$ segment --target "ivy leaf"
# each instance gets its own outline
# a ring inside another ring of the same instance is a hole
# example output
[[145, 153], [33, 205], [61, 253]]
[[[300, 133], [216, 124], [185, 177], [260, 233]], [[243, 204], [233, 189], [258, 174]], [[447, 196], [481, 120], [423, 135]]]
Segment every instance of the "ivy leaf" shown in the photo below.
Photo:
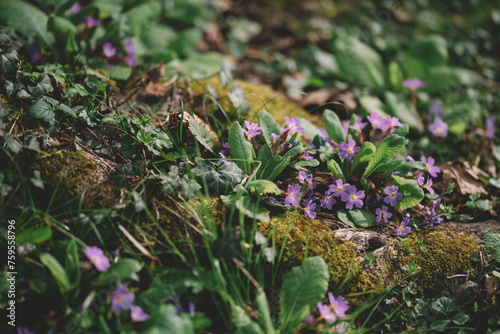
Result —
[[19, 61], [18, 57], [18, 53], [11, 47], [10, 46], [5, 49], [0, 50], [0, 72], [3, 73], [7, 75], [11, 74], [15, 74], [17, 70]]
[[400, 136], [392, 134], [387, 137], [381, 142], [376, 151], [373, 157], [370, 161], [363, 175], [365, 177], [369, 176], [377, 167], [390, 161], [395, 157], [402, 147], [404, 143], [404, 138]]
[[451, 314], [453, 312], [457, 310], [456, 303], [450, 299], [446, 297], [441, 297], [436, 300], [432, 302], [431, 307], [435, 310], [447, 316]]
[[205, 125], [205, 124], [199, 121], [193, 117], [189, 119], [189, 129], [193, 134], [198, 141], [208, 150], [213, 153], [214, 149], [217, 145], [217, 140], [211, 132]]
[[42, 97], [45, 96], [48, 92], [53, 90], [53, 85], [52, 87], [51, 81], [49, 77], [46, 73], [43, 73], [36, 81], [35, 83], [29, 85], [27, 89], [32, 96], [33, 99], [37, 99]]
[[265, 139], [267, 144], [272, 144], [273, 140], [271, 134], [273, 133], [277, 135], [281, 133], [278, 125], [273, 117], [270, 113], [265, 110], [263, 110], [260, 115], [259, 119], [260, 123], [260, 125], [262, 128], [263, 135]]
[[229, 131], [229, 136], [228, 140], [230, 145], [230, 152], [232, 156], [235, 160], [238, 165], [247, 175], [251, 175], [251, 160], [253, 159], [254, 153], [252, 145], [247, 141], [242, 132], [242, 128], [238, 122], [234, 122]]
[[28, 110], [28, 114], [33, 117], [40, 119], [42, 119], [47, 122], [55, 121], [55, 112], [58, 110], [62, 111], [74, 117], [77, 116], [72, 109], [64, 104], [50, 97], [46, 97], [42, 100], [37, 101], [30, 106]]
[[206, 184], [210, 193], [224, 195], [233, 190], [235, 186], [241, 182], [244, 176], [242, 171], [234, 162], [225, 160], [221, 162], [219, 166], [217, 166], [209, 161], [201, 159], [191, 171], [195, 174], [197, 179], [200, 184]]
[[469, 316], [461, 312], [460, 312], [456, 314], [455, 314], [450, 320], [457, 325], [464, 325], [468, 320], [469, 322]]
[[488, 250], [494, 259], [498, 262], [500, 262], [500, 233], [489, 233], [484, 236], [484, 240]]

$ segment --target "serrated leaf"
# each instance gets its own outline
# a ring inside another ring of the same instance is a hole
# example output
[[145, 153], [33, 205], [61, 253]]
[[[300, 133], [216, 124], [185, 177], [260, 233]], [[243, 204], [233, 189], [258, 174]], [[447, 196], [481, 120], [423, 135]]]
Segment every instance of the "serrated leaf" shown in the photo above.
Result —
[[37, 99], [47, 95], [48, 92], [53, 90], [53, 85], [52, 87], [51, 81], [49, 77], [46, 73], [43, 73], [37, 81], [29, 85], [27, 89], [31, 95], [33, 99]]
[[290, 163], [290, 166], [299, 167], [314, 167], [319, 166], [319, 162], [317, 159], [314, 159], [310, 160], [303, 160], [295, 161]]
[[356, 209], [349, 210], [349, 214], [351, 217], [356, 226], [361, 227], [368, 227], [372, 225], [375, 223], [376, 217], [372, 212], [356, 208]]
[[484, 240], [488, 250], [494, 259], [498, 262], [500, 262], [500, 233], [489, 233], [484, 236]]
[[281, 310], [280, 317], [281, 323], [285, 324], [291, 319], [296, 319], [299, 315], [304, 316], [301, 311], [304, 306], [308, 306], [311, 310], [316, 308], [317, 303], [320, 302], [327, 291], [329, 274], [328, 267], [325, 262], [321, 257], [313, 257], [305, 260], [300, 267], [293, 268], [283, 283], [280, 296], [280, 302]]
[[398, 167], [396, 171], [400, 173], [404, 176], [407, 174], [413, 169], [421, 170], [425, 169], [426, 165], [426, 163], [418, 161], [409, 161], [407, 162], [405, 161]]
[[400, 136], [392, 134], [385, 138], [380, 144], [377, 148], [372, 160], [369, 163], [363, 175], [365, 177], [369, 176], [377, 167], [390, 161], [397, 155], [399, 151], [402, 147], [404, 143], [404, 138]]
[[205, 125], [194, 118], [189, 118], [189, 129], [193, 134], [198, 141], [209, 151], [213, 152], [217, 145], [217, 140], [211, 132]]
[[131, 276], [133, 274], [141, 270], [142, 268], [142, 264], [136, 260], [127, 258], [126, 258], [118, 261], [119, 262], [114, 263], [105, 271], [100, 274], [97, 280], [94, 284], [98, 286], [103, 286], [120, 281]]
[[267, 144], [272, 144], [273, 140], [271, 134], [273, 133], [277, 135], [280, 135], [280, 128], [271, 114], [265, 110], [262, 110], [262, 111], [259, 117], [260, 125], [263, 128], [262, 132]]
[[57, 259], [48, 253], [44, 253], [40, 255], [40, 261], [49, 269], [55, 280], [60, 290], [64, 298], [71, 287], [69, 279], [66, 272]]
[[340, 143], [345, 141], [345, 133], [338, 115], [334, 112], [328, 109], [326, 109], [323, 114], [323, 118], [325, 123], [325, 128], [327, 132], [329, 137], [336, 142]]
[[232, 156], [235, 160], [238, 165], [247, 175], [251, 175], [251, 162], [254, 155], [252, 146], [243, 135], [241, 125], [236, 121], [231, 127], [229, 132], [229, 136], [228, 140], [230, 145], [230, 152]]
[[409, 180], [402, 178], [398, 176], [392, 176], [391, 179], [392, 183], [398, 186], [398, 192], [403, 193], [403, 197], [398, 203], [396, 207], [397, 209], [401, 209], [403, 210], [414, 206], [420, 203], [424, 197], [424, 193], [423, 191], [415, 180]]

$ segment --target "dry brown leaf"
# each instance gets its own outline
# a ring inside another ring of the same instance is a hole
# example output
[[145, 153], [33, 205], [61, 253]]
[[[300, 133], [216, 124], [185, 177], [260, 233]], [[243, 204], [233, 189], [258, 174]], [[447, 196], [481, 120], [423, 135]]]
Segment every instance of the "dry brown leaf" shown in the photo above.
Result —
[[145, 88], [145, 89], [140, 91], [137, 95], [139, 98], [144, 99], [150, 99], [159, 100], [163, 99], [166, 95], [168, 91], [161, 83], [157, 82], [150, 81]]
[[322, 88], [324, 89], [317, 90], [307, 94], [305, 98], [302, 100], [301, 104], [303, 107], [316, 105], [320, 106], [330, 102], [339, 102], [345, 105], [349, 110], [353, 110], [357, 108], [357, 103], [353, 94], [349, 90], [334, 88]]
[[486, 186], [479, 178], [488, 178], [488, 174], [468, 162], [447, 162], [439, 166], [443, 173], [443, 181], [444, 185], [448, 185], [451, 181], [457, 184], [456, 191], [462, 195], [469, 195], [478, 193], [486, 196], [489, 193]]

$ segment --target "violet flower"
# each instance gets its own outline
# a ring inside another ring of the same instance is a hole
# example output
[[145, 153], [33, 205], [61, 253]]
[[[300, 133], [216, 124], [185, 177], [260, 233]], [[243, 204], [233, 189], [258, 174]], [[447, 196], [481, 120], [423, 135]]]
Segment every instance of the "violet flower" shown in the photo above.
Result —
[[339, 179], [335, 181], [334, 184], [329, 186], [329, 190], [335, 197], [339, 197], [349, 186], [350, 188], [350, 184], [348, 183], [343, 184], [343, 180]]
[[313, 159], [313, 157], [309, 155], [309, 149], [306, 149], [304, 152], [304, 159], [307, 161], [309, 161]]
[[287, 188], [287, 196], [285, 199], [284, 204], [287, 206], [293, 205], [295, 207], [299, 207], [300, 193], [302, 188], [300, 184], [294, 184], [296, 185], [292, 185]]
[[411, 232], [411, 228], [409, 225], [409, 218], [407, 217], [403, 219], [403, 220], [395, 229], [396, 234], [400, 237], [404, 237], [406, 234], [410, 234]]
[[298, 174], [298, 179], [299, 181], [303, 181], [306, 180], [307, 176], [308, 176], [306, 172], [302, 171], [301, 170]]
[[36, 64], [42, 63], [42, 62], [47, 58], [43, 57], [42, 51], [42, 47], [41, 46], [35, 45], [30, 48], [30, 57], [32, 62]]
[[295, 133], [299, 133], [304, 130], [304, 128], [298, 124], [298, 120], [296, 118], [292, 117], [291, 119], [287, 116], [285, 116], [285, 120], [287, 125], [287, 129], [285, 130], [291, 130], [291, 134], [297, 132]]
[[388, 207], [384, 205], [383, 204], [381, 208], [377, 208], [375, 214], [376, 212], [376, 222], [381, 222], [388, 223], [388, 219], [392, 217], [392, 213], [388, 212]]
[[362, 118], [356, 115], [355, 116], [355, 124], [348, 127], [350, 128], [359, 131], [360, 131], [369, 123], [362, 122]]
[[104, 56], [108, 58], [110, 58], [116, 55], [116, 48], [114, 48], [110, 42], [107, 42], [102, 45], [103, 51]]
[[404, 195], [400, 192], [398, 192], [398, 187], [394, 185], [390, 186], [392, 187], [387, 186], [384, 190], [383, 192], [387, 195], [384, 199], [384, 202], [391, 205], [393, 207], [397, 205], [398, 201], [402, 199]]
[[315, 200], [311, 199], [310, 199], [305, 201], [304, 202], [303, 204], [305, 205], [304, 210], [304, 215], [312, 219], [316, 218], [316, 211], [315, 213], [316, 208], [316, 204], [312, 202]]
[[130, 54], [135, 54], [135, 49], [132, 38], [131, 38], [127, 36], [125, 37], [124, 38], [124, 46], [126, 51]]
[[340, 295], [335, 298], [331, 292], [329, 292], [328, 295], [329, 301], [331, 306], [332, 306], [336, 316], [339, 317], [345, 317], [345, 313], [349, 308], [348, 302]]
[[494, 139], [495, 135], [495, 117], [491, 117], [486, 119], [487, 131], [487, 137], [491, 139]]
[[330, 323], [334, 323], [336, 321], [336, 317], [335, 316], [331, 311], [330, 307], [321, 303], [318, 303], [317, 306], [319, 311], [321, 315], [325, 320], [326, 321]]
[[419, 173], [419, 174], [416, 178], [416, 180], [419, 186], [423, 186], [425, 181], [425, 178], [423, 177], [423, 173]]
[[188, 307], [189, 312], [192, 317], [194, 317], [196, 314], [195, 309], [195, 305], [191, 302], [189, 302]]
[[101, 21], [96, 19], [91, 16], [86, 16], [85, 19], [85, 23], [88, 29], [89, 29], [96, 26], [100, 26], [102, 22]]
[[360, 150], [360, 147], [356, 147], [356, 143], [353, 139], [349, 139], [347, 143], [343, 142], [339, 144], [339, 148], [341, 151], [339, 155], [341, 159], [344, 159], [347, 154], [350, 163], [353, 159], [355, 154]]
[[141, 307], [139, 306], [130, 305], [130, 308], [132, 321], [137, 322], [142, 322], [148, 319], [149, 317], [149, 315], [145, 313]]
[[434, 165], [435, 161], [430, 155], [427, 159], [423, 156], [421, 156], [421, 161], [427, 164], [426, 168], [425, 166], [425, 171], [426, 171], [433, 177], [437, 177], [437, 173], [440, 173], [441, 171], [439, 167], [435, 166]]
[[126, 62], [129, 67], [136, 66], [138, 63], [136, 59], [135, 60], [135, 55], [133, 54], [128, 54], [126, 58]]
[[401, 127], [402, 125], [402, 124], [397, 117], [392, 117], [387, 120], [386, 121], [386, 128], [389, 129], [391, 134], [395, 131], [397, 127]]
[[135, 298], [133, 293], [128, 293], [127, 290], [127, 286], [125, 285], [122, 285], [118, 286], [114, 293], [112, 297], [112, 311], [116, 314], [117, 314], [122, 310], [126, 310], [130, 309]]
[[244, 122], [244, 126], [248, 129], [242, 129], [243, 134], [246, 136], [249, 141], [254, 137], [261, 134], [261, 132], [262, 128], [258, 126], [258, 123], [251, 123], [245, 120]]
[[443, 117], [443, 111], [435, 101], [429, 108], [428, 122], [431, 123], [433, 119], [442, 119]]
[[379, 129], [382, 131], [386, 131], [388, 128], [389, 124], [388, 124], [386, 119], [382, 118], [375, 112], [374, 112], [367, 116], [367, 118], [371, 125], [373, 129]]
[[273, 141], [277, 141], [280, 140], [281, 136], [274, 133], [271, 133], [271, 138], [272, 136]]
[[107, 270], [109, 268], [110, 264], [109, 258], [108, 258], [100, 248], [96, 247], [86, 247], [84, 251], [84, 253], [89, 260], [93, 263], [97, 270], [102, 272]]
[[362, 197], [363, 198], [365, 197], [365, 193], [363, 190], [357, 191], [356, 187], [351, 185], [348, 188], [347, 186], [345, 190], [341, 195], [341, 200], [346, 203], [346, 209], [350, 209], [349, 210], [353, 209], [354, 204], [357, 208], [361, 208], [363, 205]]
[[70, 11], [69, 9], [70, 14], [74, 15], [81, 11], [82, 7], [83, 7], [81, 3], [77, 2], [79, 3], [74, 4], [70, 9]]
[[431, 186], [432, 186], [433, 182], [431, 178], [428, 177], [427, 180], [426, 184], [425, 184], [422, 186], [423, 188], [428, 190], [430, 194], [434, 194], [434, 191]]
[[417, 89], [422, 87], [425, 86], [424, 82], [418, 78], [412, 78], [414, 79], [409, 79], [403, 80], [402, 85], [407, 88], [413, 91], [416, 91]]
[[321, 199], [320, 203], [322, 207], [326, 206], [329, 210], [331, 210], [333, 205], [337, 202], [336, 201], [332, 195], [333, 194], [329, 191], [331, 190], [327, 190], [323, 199]]
[[312, 325], [314, 322], [314, 316], [315, 315], [311, 314], [307, 316], [304, 321], [309, 325]]
[[448, 124], [444, 122], [441, 118], [436, 118], [436, 119], [433, 123], [429, 125], [429, 130], [434, 136], [444, 138], [447, 136], [448, 132]]

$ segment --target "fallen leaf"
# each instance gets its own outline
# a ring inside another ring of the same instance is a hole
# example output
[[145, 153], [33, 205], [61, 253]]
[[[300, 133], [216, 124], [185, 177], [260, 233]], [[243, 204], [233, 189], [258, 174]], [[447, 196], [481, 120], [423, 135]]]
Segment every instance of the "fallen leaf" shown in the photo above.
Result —
[[488, 191], [486, 185], [479, 178], [488, 179], [488, 174], [468, 162], [447, 162], [439, 166], [442, 170], [443, 182], [439, 182], [443, 186], [447, 186], [449, 182], [453, 182], [457, 184], [456, 190], [453, 195], [457, 193], [461, 195], [469, 195], [478, 193], [482, 195], [488, 195]]

